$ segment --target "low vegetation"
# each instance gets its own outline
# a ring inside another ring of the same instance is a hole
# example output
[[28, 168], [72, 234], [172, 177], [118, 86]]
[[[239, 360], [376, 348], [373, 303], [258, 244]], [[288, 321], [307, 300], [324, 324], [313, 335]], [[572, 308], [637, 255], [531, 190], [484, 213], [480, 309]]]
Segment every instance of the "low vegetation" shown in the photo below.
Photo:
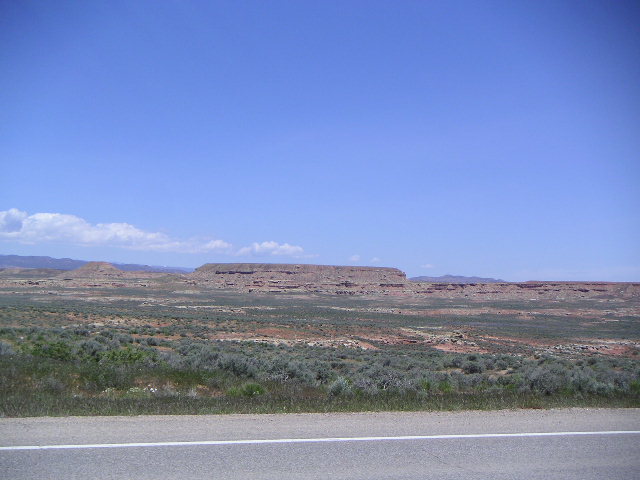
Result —
[[449, 354], [433, 350], [409, 352], [403, 349], [383, 351], [316, 347], [301, 345], [291, 346], [249, 342], [204, 341], [182, 338], [172, 340], [153, 337], [141, 338], [114, 329], [4, 328], [0, 329], [0, 416], [95, 414], [262, 412], [387, 410], [529, 407], [580, 405], [640, 406], [640, 365], [634, 360], [601, 357], [572, 360], [545, 356], [526, 358], [514, 355], [468, 354]]
[[621, 298], [612, 297], [541, 301], [509, 299], [470, 300], [420, 297], [252, 294], [221, 290], [188, 289], [165, 280], [150, 284], [105, 285], [96, 283], [70, 287], [19, 279], [0, 286], [0, 416], [262, 412], [321, 412], [330, 411], [531, 408], [570, 406], [640, 406], [639, 307], [637, 297]]

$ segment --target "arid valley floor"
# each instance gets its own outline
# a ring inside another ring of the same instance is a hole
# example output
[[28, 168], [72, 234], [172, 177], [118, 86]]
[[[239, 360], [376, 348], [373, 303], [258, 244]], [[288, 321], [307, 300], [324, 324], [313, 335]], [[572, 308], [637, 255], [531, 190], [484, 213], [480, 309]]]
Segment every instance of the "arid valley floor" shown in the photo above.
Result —
[[398, 269], [255, 264], [208, 264], [189, 274], [124, 272], [108, 264], [95, 262], [72, 271], [25, 269], [0, 269], [0, 414], [9, 416], [78, 413], [167, 413], [354, 410], [365, 409], [498, 408], [508, 406], [598, 405], [639, 406], [640, 391], [640, 283], [554, 282], [459, 284], [409, 282]]

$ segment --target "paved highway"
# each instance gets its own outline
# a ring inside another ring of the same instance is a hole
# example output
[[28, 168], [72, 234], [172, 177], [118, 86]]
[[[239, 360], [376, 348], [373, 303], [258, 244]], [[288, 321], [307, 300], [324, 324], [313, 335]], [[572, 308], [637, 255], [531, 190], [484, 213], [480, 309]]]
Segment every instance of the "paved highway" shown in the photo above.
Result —
[[440, 479], [640, 479], [640, 409], [571, 409], [567, 410], [434, 413], [378, 413], [344, 414], [194, 416], [92, 417], [0, 419], [0, 479], [182, 479]]

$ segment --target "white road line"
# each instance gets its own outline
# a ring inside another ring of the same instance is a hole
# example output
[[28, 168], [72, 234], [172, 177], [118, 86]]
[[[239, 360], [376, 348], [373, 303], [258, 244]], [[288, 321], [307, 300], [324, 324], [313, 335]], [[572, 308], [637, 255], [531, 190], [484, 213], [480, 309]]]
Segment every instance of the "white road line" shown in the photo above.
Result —
[[373, 437], [346, 437], [324, 438], [255, 439], [239, 440], [222, 440], [200, 441], [128, 443], [83, 444], [69, 445], [45, 445], [11, 446], [0, 447], [0, 451], [35, 450], [68, 449], [124, 448], [143, 447], [201, 446], [214, 445], [238, 445], [271, 444], [309, 443], [332, 442], [402, 441], [423, 440], [469, 439], [480, 438], [507, 438], [530, 437], [577, 436], [612, 435], [619, 435], [640, 434], [640, 431], [583, 431], [579, 432], [543, 432], [509, 433], [464, 434], [440, 435]]

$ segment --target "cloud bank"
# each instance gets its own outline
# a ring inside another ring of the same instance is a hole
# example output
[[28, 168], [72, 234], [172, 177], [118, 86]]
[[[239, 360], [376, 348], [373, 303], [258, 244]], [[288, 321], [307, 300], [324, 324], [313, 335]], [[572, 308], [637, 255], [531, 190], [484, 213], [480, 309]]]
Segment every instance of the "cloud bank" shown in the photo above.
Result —
[[289, 243], [279, 244], [274, 241], [266, 241], [261, 243], [254, 242], [251, 246], [241, 248], [237, 251], [237, 255], [263, 255], [286, 256], [297, 258], [306, 256], [302, 247], [288, 244]]
[[92, 246], [113, 247], [148, 251], [186, 253], [219, 253], [242, 256], [247, 255], [257, 256], [264, 255], [295, 257], [307, 256], [302, 247], [286, 243], [280, 244], [274, 241], [268, 241], [260, 243], [255, 242], [249, 246], [235, 249], [232, 244], [220, 239], [175, 239], [166, 234], [158, 232], [147, 232], [127, 223], [102, 223], [92, 224], [80, 217], [71, 214], [51, 213], [37, 213], [30, 215], [26, 212], [13, 208], [5, 211], [0, 211], [0, 239], [11, 240], [26, 244], [55, 243], [63, 243], [81, 246]]

